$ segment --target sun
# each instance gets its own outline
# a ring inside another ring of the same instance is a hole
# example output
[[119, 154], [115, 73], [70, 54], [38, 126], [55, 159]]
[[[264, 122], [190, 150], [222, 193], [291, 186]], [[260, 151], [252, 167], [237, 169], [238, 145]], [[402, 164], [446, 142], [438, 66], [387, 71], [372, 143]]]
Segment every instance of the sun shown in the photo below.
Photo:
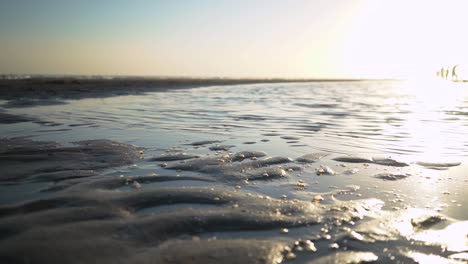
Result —
[[[428, 1], [424, 2], [416, 1], [367, 1], [355, 15], [355, 19], [350, 25], [343, 42], [343, 62], [352, 74], [380, 77], [386, 77], [415, 78], [420, 79], [435, 75], [438, 69], [442, 67], [451, 67], [455, 65], [468, 65], [468, 58], [465, 54], [468, 41], [460, 31], [460, 27], [463, 23], [468, 24], [468, 20], [462, 10], [468, 9], [468, 2], [456, 1], [449, 1], [445, 3]], [[468, 76], [463, 67], [459, 66], [461, 76]]]

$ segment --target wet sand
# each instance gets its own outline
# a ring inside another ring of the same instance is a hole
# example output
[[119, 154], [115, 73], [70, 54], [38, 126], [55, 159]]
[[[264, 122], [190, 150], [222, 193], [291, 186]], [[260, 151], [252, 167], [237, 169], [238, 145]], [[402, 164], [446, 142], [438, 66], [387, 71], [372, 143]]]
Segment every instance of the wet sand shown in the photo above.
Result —
[[[150, 116], [137, 123], [153, 120], [159, 125], [160, 120], [147, 114], [148, 108], [139, 108], [136, 115], [124, 115], [112, 110], [101, 116], [105, 121], [78, 118], [81, 105], [65, 108], [61, 105], [12, 107], [18, 112], [1, 112], [3, 128], [17, 128], [24, 133], [19, 137], [1, 137], [0, 142], [0, 263], [275, 263], [466, 263], [468, 259], [468, 222], [462, 211], [460, 220], [451, 216], [464, 206], [463, 195], [468, 183], [461, 173], [467, 165], [464, 160], [426, 160], [411, 156], [403, 160], [396, 157], [313, 149], [306, 134], [299, 134], [291, 129], [253, 129], [248, 122], [266, 124], [269, 118], [261, 113], [233, 115], [232, 125], [238, 125], [241, 129], [224, 135], [208, 134], [201, 137], [190, 130], [180, 139], [170, 139], [178, 125], [170, 122], [174, 129], [166, 132], [145, 125], [141, 135], [132, 122], [129, 127], [120, 125], [127, 119], [134, 120], [141, 115]], [[49, 118], [41, 122], [35, 113], [48, 107], [64, 112], [66, 118]], [[66, 98], [65, 88], [70, 86], [55, 84], [59, 100]], [[95, 96], [94, 92], [84, 90], [82, 95], [69, 95], [76, 99]], [[106, 124], [119, 126], [97, 134], [92, 134]], [[32, 101], [51, 100], [50, 96], [34, 95]], [[307, 105], [315, 109], [328, 109], [330, 104]], [[213, 122], [225, 121], [227, 114], [221, 114]], [[147, 136], [146, 141], [132, 140], [139, 135]], [[86, 140], [71, 140], [77, 133]], [[143, 98], [138, 97], [135, 104], [139, 107]], [[41, 131], [30, 131], [29, 124]], [[148, 101], [153, 106], [156, 96]], [[110, 101], [119, 107], [120, 101]], [[112, 89], [110, 84], [101, 90]], [[119, 94], [112, 90], [111, 95]]]
[[[0, 79], [0, 99], [15, 101], [19, 99], [39, 100], [35, 103], [52, 104], [56, 101], [49, 99], [78, 99], [94, 97], [104, 97], [142, 93], [146, 92], [165, 91], [177, 89], [182, 89], [206, 86], [231, 85], [266, 83], [282, 83], [323, 82], [328, 80], [310, 79], [253, 79], [203, 78], [164, 78], [142, 77], [114, 77], [110, 79], [104, 78], [52, 77], [31, 77], [33, 78], [11, 80], [7, 79]], [[16, 104], [10, 104], [13, 106], [21, 106], [21, 101]], [[344, 81], [362, 81], [360, 80], [341, 80]], [[28, 101], [24, 101], [25, 106]]]
[[[449, 261], [457, 264], [457, 259], [466, 260], [468, 223], [456, 221], [434, 211], [408, 209], [391, 212], [382, 210], [383, 201], [371, 198], [361, 199], [344, 198], [360, 194], [359, 187], [352, 186], [325, 192], [307, 192], [308, 181], [299, 180], [288, 188], [297, 189], [301, 198], [273, 197], [248, 191], [249, 186], [255, 187], [257, 181], [286, 183], [299, 176], [313, 164], [318, 177], [343, 177], [348, 169], [342, 164], [376, 164], [392, 170], [401, 167], [401, 162], [351, 156], [335, 156], [322, 153], [312, 153], [295, 158], [273, 157], [262, 151], [223, 152], [211, 157], [175, 152], [146, 157], [146, 150], [135, 146], [104, 140], [77, 142], [76, 146], [66, 147], [54, 142], [41, 142], [17, 138], [1, 140], [0, 159], [4, 171], [0, 180], [1, 185], [26, 185], [39, 182], [44, 185], [29, 192], [39, 192], [41, 198], [14, 202], [0, 206], [0, 262], [5, 263], [177, 263], [393, 263], [418, 263], [418, 257], [429, 257], [429, 261]], [[130, 167], [145, 163], [159, 169], [157, 174], [141, 175], [135, 174], [100, 176], [105, 169], [126, 165]], [[194, 142], [188, 145], [210, 151], [217, 142]], [[400, 180], [399, 174], [386, 173], [374, 176], [386, 180]], [[177, 183], [164, 188], [164, 183]]]

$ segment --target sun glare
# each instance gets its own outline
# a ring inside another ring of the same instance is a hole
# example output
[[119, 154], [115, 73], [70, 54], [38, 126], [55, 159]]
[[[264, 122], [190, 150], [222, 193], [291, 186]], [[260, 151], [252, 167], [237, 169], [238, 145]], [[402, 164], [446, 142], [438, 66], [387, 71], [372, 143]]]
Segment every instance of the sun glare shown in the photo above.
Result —
[[450, 126], [450, 122], [445, 122], [447, 115], [446, 113], [451, 111], [464, 104], [463, 101], [465, 90], [463, 89], [466, 85], [458, 83], [432, 78], [424, 80], [415, 80], [403, 82], [396, 90], [397, 94], [406, 95], [397, 97], [397, 102], [393, 102], [389, 101], [390, 104], [395, 103], [406, 106], [401, 110], [404, 129], [409, 135], [406, 139], [405, 145], [418, 145], [423, 147], [422, 152], [419, 158], [428, 161], [443, 160], [442, 154], [447, 152], [450, 147], [457, 146], [460, 138], [456, 137], [447, 137], [446, 131], [454, 129]]
[[459, 30], [465, 16], [461, 12], [468, 7], [468, 3], [457, 1], [440, 2], [400, 1], [370, 1], [361, 8], [346, 34], [344, 45], [344, 55], [347, 68], [355, 75], [367, 75], [373, 77], [426, 78], [434, 75], [440, 67], [452, 67], [458, 64], [467, 64], [468, 60], [464, 55], [468, 42]]

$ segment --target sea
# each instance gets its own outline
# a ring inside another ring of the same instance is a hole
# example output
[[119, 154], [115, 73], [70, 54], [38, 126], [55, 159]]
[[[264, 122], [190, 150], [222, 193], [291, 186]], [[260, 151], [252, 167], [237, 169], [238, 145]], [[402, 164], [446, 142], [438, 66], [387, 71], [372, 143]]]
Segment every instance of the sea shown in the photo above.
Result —
[[[37, 171], [20, 180], [0, 182], [0, 229], [9, 235], [0, 236], [0, 244], [9, 250], [0, 251], [0, 258], [15, 263], [50, 263], [52, 257], [59, 263], [78, 263], [83, 260], [99, 263], [131, 263], [240, 263], [329, 263], [467, 263], [468, 254], [468, 84], [436, 80], [364, 80], [360, 81], [328, 81], [207, 86], [95, 98], [61, 99], [54, 104], [38, 105], [15, 105], [1, 100], [1, 111], [32, 118], [28, 121], [0, 125], [0, 137], [4, 139], [26, 139], [32, 142], [54, 142], [62, 148], [73, 148], [83, 141], [105, 140], [137, 147], [140, 157], [128, 164], [95, 168], [89, 177], [64, 177], [59, 180], [38, 176]], [[95, 205], [90, 200], [127, 212], [77, 218], [63, 208], [82, 208], [84, 216]], [[5, 162], [13, 156], [5, 151], [0, 157]], [[58, 246], [62, 253], [45, 254]], [[96, 241], [95, 250], [88, 251], [92, 241]], [[79, 235], [67, 233], [82, 228]], [[105, 230], [91, 229], [91, 223]], [[78, 241], [89, 239], [86, 246]], [[21, 166], [33, 164], [23, 160]], [[235, 213], [242, 208], [245, 215]], [[110, 184], [110, 179], [122, 182]], [[42, 245], [50, 240], [50, 247]]]

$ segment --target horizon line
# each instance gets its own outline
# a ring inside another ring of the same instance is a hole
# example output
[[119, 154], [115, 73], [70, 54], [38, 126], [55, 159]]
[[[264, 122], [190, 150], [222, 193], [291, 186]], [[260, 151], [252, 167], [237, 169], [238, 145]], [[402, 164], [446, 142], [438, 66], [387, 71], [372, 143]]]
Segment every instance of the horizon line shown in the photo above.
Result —
[[265, 77], [245, 76], [241, 77], [217, 76], [201, 76], [179, 75], [143, 75], [109, 74], [49, 74], [51, 73], [43, 74], [28, 74], [0, 73], [0, 80], [41, 79], [48, 79], [73, 78], [85, 80], [87, 79], [91, 80], [108, 79], [145, 79], [152, 80], [150, 79], [169, 80], [246, 80], [254, 80], [277, 81], [286, 81], [290, 82], [297, 81], [303, 82], [312, 81], [357, 81], [390, 80], [408, 80], [408, 78], [382, 77], [307, 77]]

